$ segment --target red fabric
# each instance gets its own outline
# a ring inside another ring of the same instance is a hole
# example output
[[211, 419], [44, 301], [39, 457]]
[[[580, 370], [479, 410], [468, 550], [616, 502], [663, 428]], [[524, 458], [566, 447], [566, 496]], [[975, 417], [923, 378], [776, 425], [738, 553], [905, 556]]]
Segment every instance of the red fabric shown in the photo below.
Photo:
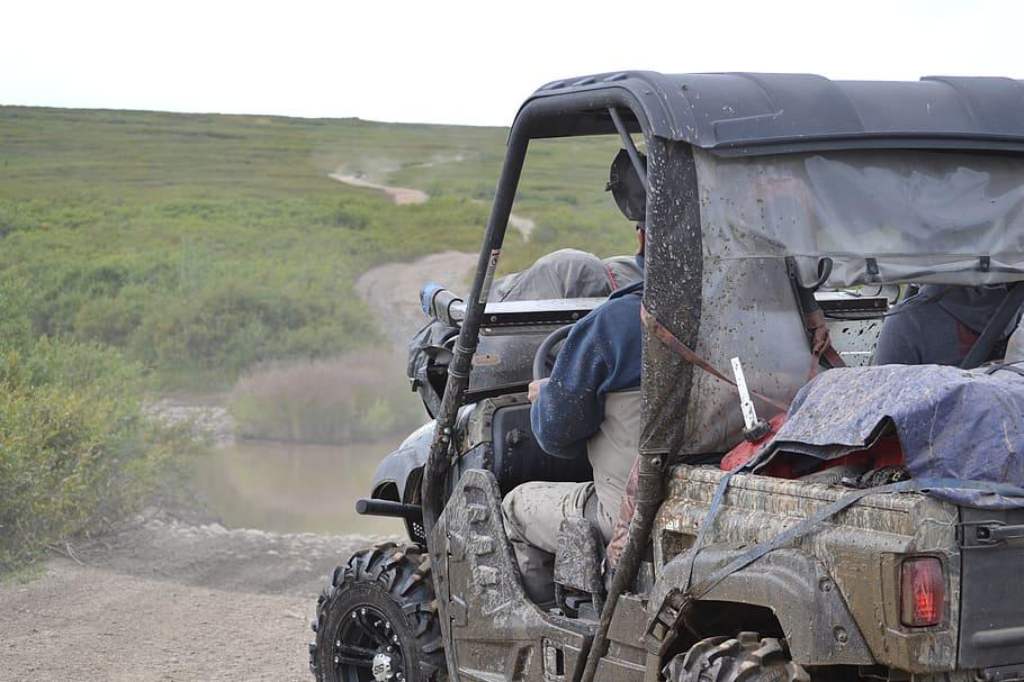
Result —
[[[801, 472], [805, 474], [845, 465], [867, 464], [870, 469], [901, 465], [905, 462], [898, 438], [893, 435], [883, 437], [872, 447], [866, 450], [857, 451], [835, 459], [822, 462], [820, 466], [810, 471]], [[743, 441], [723, 457], [719, 467], [726, 471], [732, 471], [741, 467], [748, 462], [766, 445], [771, 441], [786, 420], [786, 413], [781, 413], [769, 420], [770, 433], [755, 443]], [[790, 479], [797, 478], [792, 463], [783, 458], [777, 458], [758, 472], [763, 475]]]
[[965, 358], [978, 340], [979, 335], [962, 323], [957, 321], [958, 348], [961, 359]]

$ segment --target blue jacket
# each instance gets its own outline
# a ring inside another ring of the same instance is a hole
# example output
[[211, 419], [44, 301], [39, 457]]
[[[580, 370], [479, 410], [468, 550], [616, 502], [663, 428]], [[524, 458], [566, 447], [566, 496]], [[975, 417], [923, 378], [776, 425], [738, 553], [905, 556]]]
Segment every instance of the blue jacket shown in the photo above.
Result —
[[641, 379], [642, 341], [640, 310], [644, 282], [638, 282], [613, 293], [608, 300], [575, 324], [558, 355], [549, 381], [541, 390], [531, 409], [531, 425], [537, 441], [548, 454], [563, 458], [585, 457], [587, 440], [597, 432], [604, 418], [605, 397], [608, 393], [638, 387]]

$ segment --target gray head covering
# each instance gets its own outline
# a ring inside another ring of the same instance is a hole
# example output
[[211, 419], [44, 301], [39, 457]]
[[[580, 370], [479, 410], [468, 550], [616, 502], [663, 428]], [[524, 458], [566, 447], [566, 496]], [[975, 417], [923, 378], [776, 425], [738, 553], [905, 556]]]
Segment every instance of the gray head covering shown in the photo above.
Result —
[[[919, 296], [923, 299], [933, 300], [940, 308], [976, 333], [981, 333], [1007, 294], [1008, 290], [1006, 285], [998, 285], [971, 287], [959, 286], [927, 285], [921, 288]], [[1017, 325], [1019, 318], [1015, 316], [1005, 331], [1004, 338], [1010, 334]]]

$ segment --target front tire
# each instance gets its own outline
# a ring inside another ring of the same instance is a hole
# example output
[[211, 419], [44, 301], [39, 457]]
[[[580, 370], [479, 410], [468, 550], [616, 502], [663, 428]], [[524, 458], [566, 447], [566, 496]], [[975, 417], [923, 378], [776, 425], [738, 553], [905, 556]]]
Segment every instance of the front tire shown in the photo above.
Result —
[[441, 631], [437, 615], [431, 578], [429, 556], [416, 547], [398, 547], [393, 542], [355, 553], [345, 565], [336, 568], [328, 586], [319, 597], [313, 628], [316, 633], [315, 642], [309, 646], [311, 670], [318, 682], [374, 682], [380, 680], [399, 682], [441, 682], [447, 678]]
[[663, 671], [667, 682], [810, 682], [810, 677], [804, 668], [791, 660], [782, 642], [775, 638], [761, 638], [757, 633], [745, 632], [739, 634], [736, 638], [716, 637], [701, 640], [685, 653], [677, 655]]

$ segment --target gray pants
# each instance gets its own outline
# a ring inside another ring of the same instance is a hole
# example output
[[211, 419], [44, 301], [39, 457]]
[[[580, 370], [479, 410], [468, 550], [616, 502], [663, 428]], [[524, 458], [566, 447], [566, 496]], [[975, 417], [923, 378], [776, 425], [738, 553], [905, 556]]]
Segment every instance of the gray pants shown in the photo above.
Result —
[[554, 593], [553, 579], [554, 557], [557, 550], [559, 530], [563, 519], [584, 516], [601, 530], [605, 543], [609, 541], [612, 530], [612, 515], [603, 513], [592, 483], [529, 482], [520, 485], [505, 496], [502, 505], [504, 525], [514, 549], [527, 595], [539, 605], [552, 602]]

